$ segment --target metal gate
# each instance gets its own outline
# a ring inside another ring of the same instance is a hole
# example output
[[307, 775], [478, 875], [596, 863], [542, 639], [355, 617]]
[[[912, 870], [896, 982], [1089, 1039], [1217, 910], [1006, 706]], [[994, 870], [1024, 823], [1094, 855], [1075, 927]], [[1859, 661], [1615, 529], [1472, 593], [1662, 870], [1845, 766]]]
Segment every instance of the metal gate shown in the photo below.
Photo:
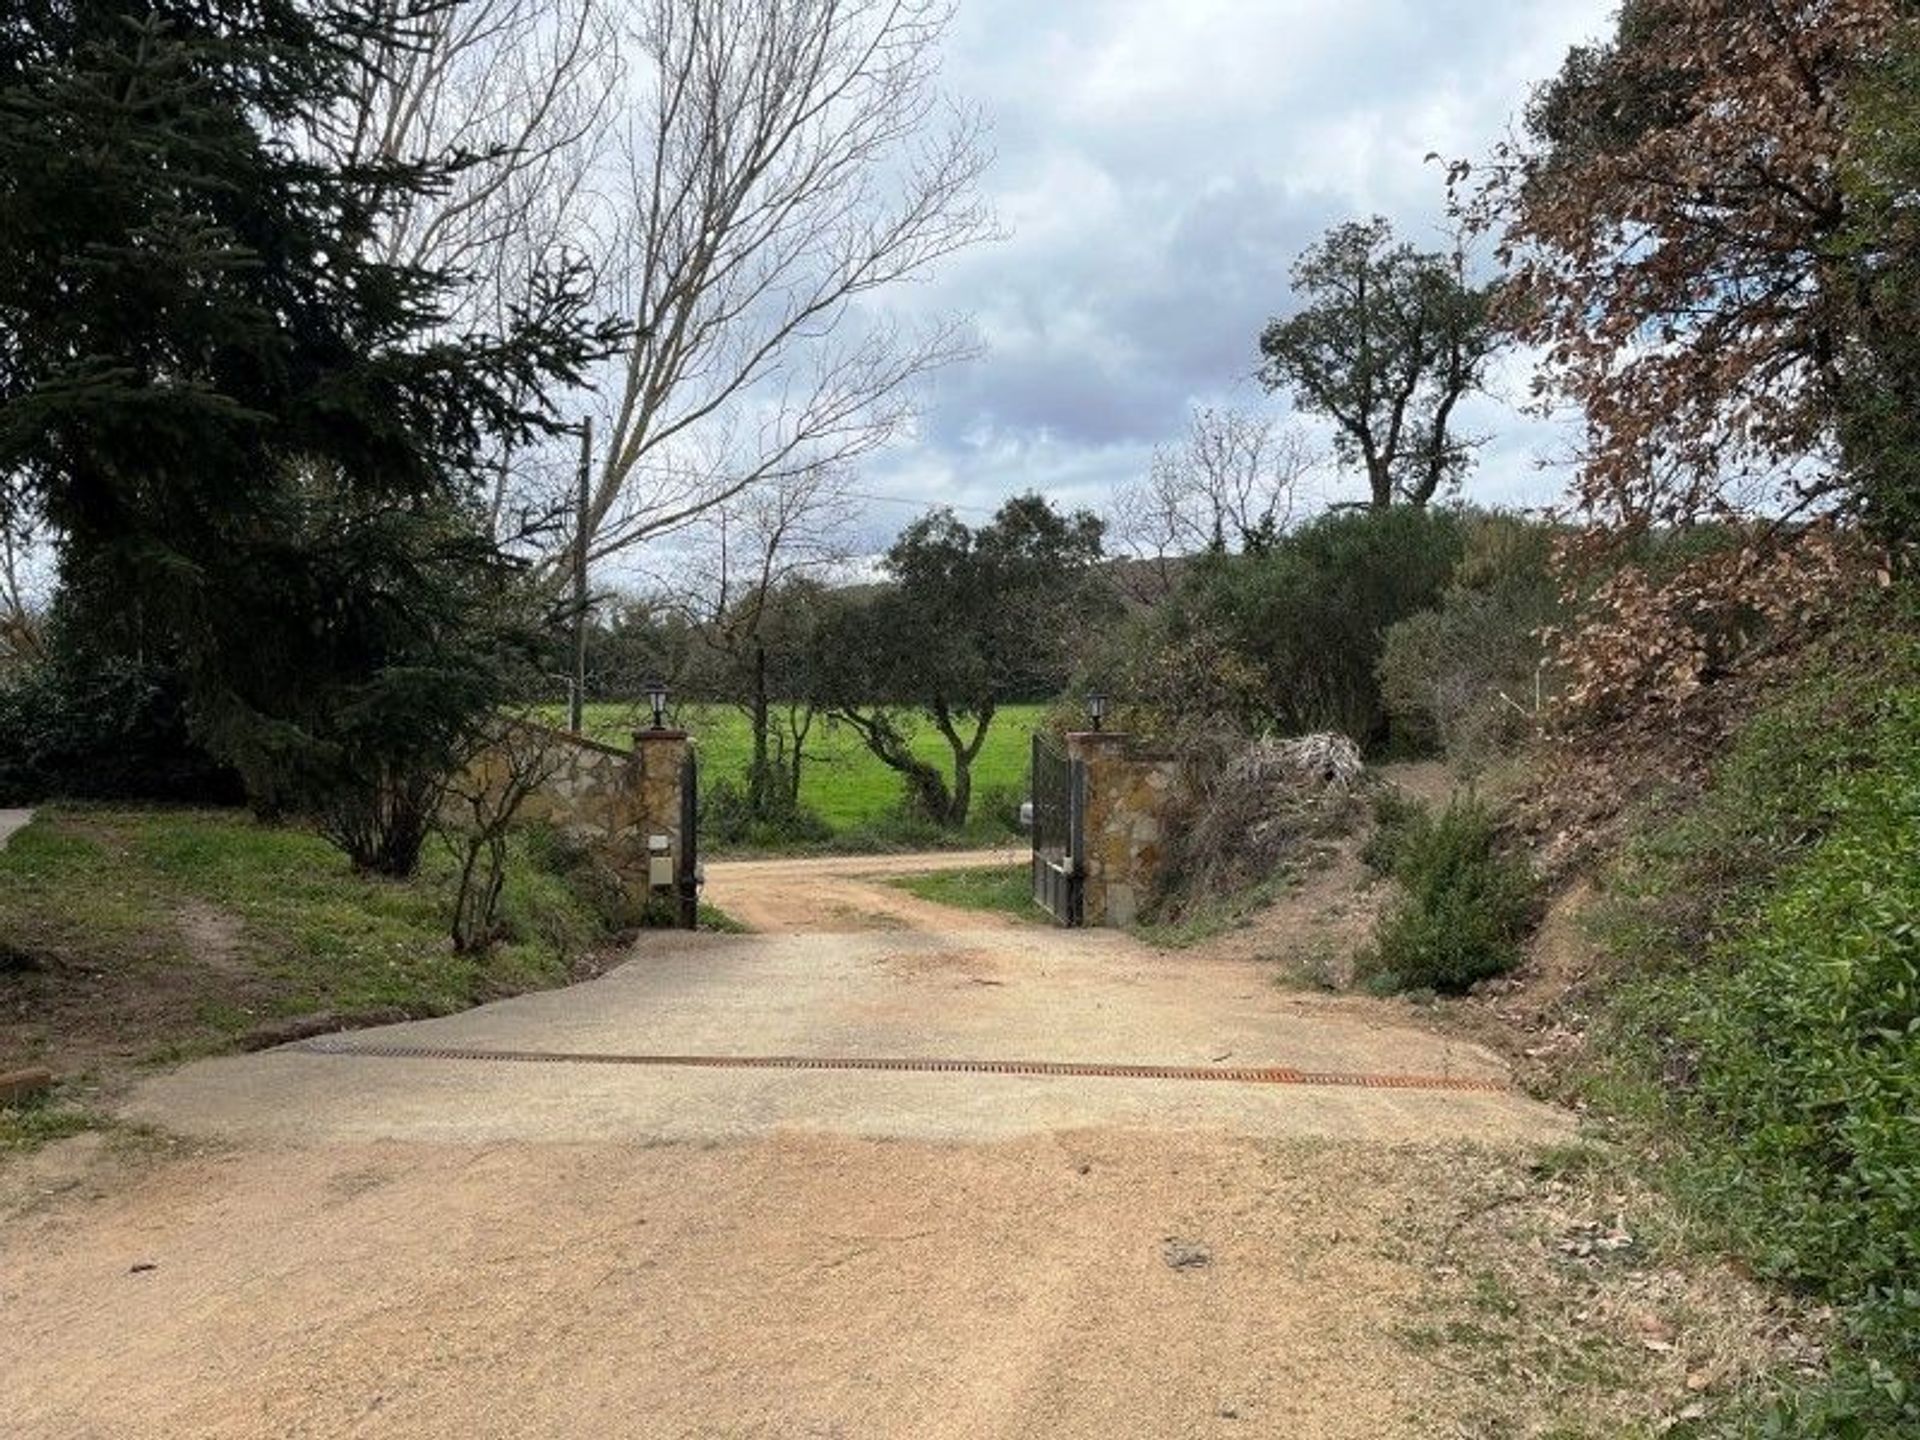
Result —
[[1033, 811], [1032, 892], [1034, 900], [1065, 927], [1083, 924], [1083, 890], [1085, 858], [1085, 825], [1086, 765], [1051, 747], [1043, 736], [1036, 734], [1032, 741], [1031, 788]]
[[698, 764], [693, 748], [689, 743], [682, 765], [680, 780], [680, 842], [675, 875], [676, 924], [681, 928], [691, 930], [698, 927], [698, 900], [701, 878], [698, 856], [699, 844]]

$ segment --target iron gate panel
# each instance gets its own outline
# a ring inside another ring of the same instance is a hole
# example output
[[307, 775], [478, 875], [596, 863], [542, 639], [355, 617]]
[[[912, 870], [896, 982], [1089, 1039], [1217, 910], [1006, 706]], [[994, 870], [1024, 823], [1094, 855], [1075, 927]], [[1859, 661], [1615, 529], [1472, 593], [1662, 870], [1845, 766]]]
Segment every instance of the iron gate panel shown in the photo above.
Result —
[[1064, 926], [1080, 926], [1083, 922], [1083, 887], [1085, 868], [1085, 765], [1050, 746], [1042, 735], [1033, 736], [1030, 778], [1033, 809], [1032, 898]]
[[689, 743], [682, 765], [680, 780], [680, 839], [675, 879], [676, 923], [680, 928], [692, 930], [698, 928], [698, 899], [701, 875], [698, 856], [699, 812], [698, 789], [698, 763], [693, 747]]

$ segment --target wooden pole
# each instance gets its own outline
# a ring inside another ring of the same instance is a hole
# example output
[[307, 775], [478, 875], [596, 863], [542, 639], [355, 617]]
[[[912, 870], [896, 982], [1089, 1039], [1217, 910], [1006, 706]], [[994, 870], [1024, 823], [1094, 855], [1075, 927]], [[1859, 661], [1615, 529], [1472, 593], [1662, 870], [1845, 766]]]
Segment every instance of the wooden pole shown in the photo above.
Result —
[[573, 589], [574, 663], [572, 684], [569, 697], [569, 729], [577, 735], [583, 732], [585, 687], [586, 682], [590, 476], [592, 449], [592, 421], [589, 415], [581, 423], [581, 446], [577, 479], [577, 502]]

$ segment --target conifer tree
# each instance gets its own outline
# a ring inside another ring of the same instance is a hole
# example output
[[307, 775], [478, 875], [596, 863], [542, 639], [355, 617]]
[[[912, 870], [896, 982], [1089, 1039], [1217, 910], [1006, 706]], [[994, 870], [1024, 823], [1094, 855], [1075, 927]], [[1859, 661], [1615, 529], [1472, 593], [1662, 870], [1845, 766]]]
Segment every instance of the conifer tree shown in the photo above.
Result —
[[511, 564], [480, 520], [478, 467], [488, 437], [521, 440], [554, 424], [540, 397], [569, 384], [612, 334], [585, 318], [579, 274], [551, 274], [503, 334], [452, 334], [446, 319], [458, 277], [376, 259], [380, 228], [406, 199], [441, 189], [474, 157], [449, 154], [345, 163], [321, 140], [365, 67], [395, 64], [440, 0], [364, 5], [334, 0], [15, 0], [0, 19], [0, 503], [43, 517], [67, 557], [105, 575], [178, 640], [196, 726], [267, 807], [310, 810], [362, 866], [403, 873], [415, 863], [436, 778], [501, 687], [514, 624]]

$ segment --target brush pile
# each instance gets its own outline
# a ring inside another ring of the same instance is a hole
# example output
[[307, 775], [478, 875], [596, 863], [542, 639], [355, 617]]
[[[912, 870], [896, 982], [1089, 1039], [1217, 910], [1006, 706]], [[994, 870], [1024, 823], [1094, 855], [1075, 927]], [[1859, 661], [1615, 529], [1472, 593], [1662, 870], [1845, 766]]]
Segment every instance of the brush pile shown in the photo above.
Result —
[[1304, 841], [1345, 829], [1358, 810], [1366, 773], [1358, 747], [1343, 734], [1321, 733], [1287, 739], [1259, 739], [1243, 745], [1199, 788], [1189, 810], [1170, 827], [1167, 897], [1176, 909], [1186, 900], [1233, 893], [1272, 879]]

